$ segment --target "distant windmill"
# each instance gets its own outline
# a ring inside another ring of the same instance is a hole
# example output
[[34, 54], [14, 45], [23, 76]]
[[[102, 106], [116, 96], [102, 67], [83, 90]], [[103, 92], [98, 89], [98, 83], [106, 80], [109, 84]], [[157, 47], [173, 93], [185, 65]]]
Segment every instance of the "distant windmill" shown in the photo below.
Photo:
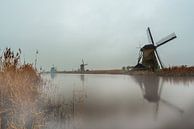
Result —
[[138, 64], [134, 67], [137, 68], [142, 67], [146, 69], [150, 69], [154, 71], [161, 68], [162, 69], [163, 69], [163, 65], [159, 56], [158, 51], [157, 53], [157, 48], [176, 38], [176, 37], [175, 33], [173, 33], [162, 39], [155, 43], [154, 41], [149, 27], [148, 26], [147, 32], [148, 36], [149, 44], [144, 45], [140, 50], [138, 61]]
[[85, 64], [83, 58], [82, 60], [82, 64], [80, 66], [81, 73], [84, 73], [85, 71], [85, 66], [89, 64]]

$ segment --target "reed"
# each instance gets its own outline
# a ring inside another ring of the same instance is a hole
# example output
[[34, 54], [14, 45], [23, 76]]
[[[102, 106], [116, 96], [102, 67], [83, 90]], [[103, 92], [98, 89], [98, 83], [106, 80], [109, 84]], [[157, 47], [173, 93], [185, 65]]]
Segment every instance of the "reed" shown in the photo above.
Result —
[[194, 66], [191, 66], [189, 67], [185, 65], [181, 65], [183, 66], [175, 66], [162, 69], [159, 73], [161, 75], [166, 75], [169, 76], [167, 75], [172, 76], [193, 76], [194, 74]]
[[3, 52], [0, 58], [1, 66], [0, 64], [1, 69], [0, 74], [0, 109], [1, 129], [39, 129], [43, 123], [43, 114], [41, 111], [40, 107], [38, 106], [40, 95], [41, 78], [37, 71], [33, 68], [32, 64], [22, 64], [20, 60], [21, 51], [19, 48], [19, 51], [15, 54], [10, 48], [6, 48]]

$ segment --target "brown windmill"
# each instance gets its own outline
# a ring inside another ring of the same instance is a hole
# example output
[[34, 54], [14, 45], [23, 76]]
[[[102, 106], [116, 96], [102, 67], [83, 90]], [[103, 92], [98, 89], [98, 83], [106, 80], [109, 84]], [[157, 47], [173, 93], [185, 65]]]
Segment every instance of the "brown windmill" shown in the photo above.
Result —
[[161, 60], [157, 51], [158, 47], [159, 47], [176, 38], [176, 37], [175, 33], [173, 33], [162, 39], [155, 43], [153, 38], [149, 27], [148, 26], [147, 32], [148, 36], [149, 44], [144, 45], [140, 50], [138, 61], [138, 64], [134, 67], [137, 68], [142, 68], [152, 70], [154, 71], [161, 68], [161, 69], [163, 68], [163, 64], [162, 64]]

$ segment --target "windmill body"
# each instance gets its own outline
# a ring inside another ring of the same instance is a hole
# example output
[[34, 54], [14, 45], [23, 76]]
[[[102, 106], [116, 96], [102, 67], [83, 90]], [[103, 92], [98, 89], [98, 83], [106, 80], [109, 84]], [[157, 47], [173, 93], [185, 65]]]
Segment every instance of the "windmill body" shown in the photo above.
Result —
[[150, 70], [155, 71], [161, 68], [163, 68], [163, 64], [162, 64], [161, 60], [157, 51], [158, 47], [159, 47], [176, 38], [176, 37], [175, 33], [173, 33], [162, 39], [156, 43], [154, 41], [149, 27], [148, 26], [147, 32], [148, 36], [149, 44], [144, 45], [140, 50], [140, 52], [137, 65], [136, 64], [135, 69], [138, 68], [138, 69], [141, 68]]
[[83, 64], [81, 64], [80, 67], [81, 72], [85, 72], [85, 65]]
[[84, 73], [85, 71], [85, 66], [89, 64], [85, 64], [83, 58], [82, 60], [82, 64], [80, 65], [80, 69], [81, 73]]
[[150, 69], [155, 70], [153, 69], [158, 69], [159, 68], [159, 64], [158, 63], [157, 58], [154, 51], [155, 51], [155, 46], [151, 44], [147, 45], [146, 45], [142, 48], [141, 49], [142, 54], [143, 52], [142, 62], [143, 66], [145, 66]]

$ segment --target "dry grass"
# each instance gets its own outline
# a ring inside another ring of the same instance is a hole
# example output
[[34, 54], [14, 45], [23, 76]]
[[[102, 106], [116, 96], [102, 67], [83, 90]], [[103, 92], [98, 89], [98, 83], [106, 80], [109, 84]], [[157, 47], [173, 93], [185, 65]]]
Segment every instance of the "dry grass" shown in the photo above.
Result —
[[193, 76], [194, 74], [194, 66], [188, 67], [184, 65], [182, 66], [175, 66], [162, 69], [162, 70], [158, 73], [162, 75], [166, 75], [169, 76], [167, 75], [172, 76]]
[[15, 54], [11, 50], [10, 48], [6, 48], [3, 53], [1, 57], [0, 86], [0, 107], [1, 129], [32, 129], [34, 128], [39, 129], [41, 124], [42, 124], [42, 112], [41, 114], [38, 104], [37, 106], [40, 93], [39, 91], [41, 79], [40, 76], [31, 64], [21, 64], [20, 61], [20, 56], [21, 52], [20, 48], [19, 51]]

